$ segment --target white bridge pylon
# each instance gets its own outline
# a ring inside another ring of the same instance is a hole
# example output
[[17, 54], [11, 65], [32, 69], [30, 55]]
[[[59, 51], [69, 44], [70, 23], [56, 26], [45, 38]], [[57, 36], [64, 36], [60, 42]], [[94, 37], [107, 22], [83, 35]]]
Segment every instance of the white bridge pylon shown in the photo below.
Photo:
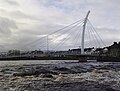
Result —
[[86, 24], [88, 19], [89, 13], [90, 15], [90, 10], [89, 10], [86, 16], [84, 21], [82, 34], [81, 47], [81, 54], [84, 55], [84, 47], [85, 35]]

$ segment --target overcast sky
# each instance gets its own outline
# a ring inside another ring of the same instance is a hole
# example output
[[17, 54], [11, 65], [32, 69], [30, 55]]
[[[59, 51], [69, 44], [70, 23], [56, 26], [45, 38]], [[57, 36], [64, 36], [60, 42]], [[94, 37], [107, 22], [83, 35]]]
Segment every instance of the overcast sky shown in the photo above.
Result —
[[[102, 38], [106, 45], [110, 45], [114, 42], [112, 41], [117, 41], [117, 43], [120, 39], [120, 0], [0, 0], [0, 50], [2, 51], [12, 49], [27, 49], [32, 48], [29, 43], [30, 43], [35, 40], [44, 35], [46, 35], [55, 31], [80, 19], [83, 19], [88, 11], [88, 10], [92, 10], [90, 14], [89, 19], [95, 28]], [[35, 44], [39, 46], [39, 43]]]

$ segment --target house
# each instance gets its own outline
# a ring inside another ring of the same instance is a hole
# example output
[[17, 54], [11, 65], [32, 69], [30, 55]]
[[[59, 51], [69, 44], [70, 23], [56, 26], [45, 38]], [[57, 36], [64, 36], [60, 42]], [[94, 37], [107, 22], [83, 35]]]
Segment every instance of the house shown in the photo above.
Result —
[[91, 55], [93, 53], [94, 47], [90, 48], [86, 48], [84, 49], [85, 53], [86, 54]]
[[69, 54], [74, 55], [82, 54], [81, 53], [81, 49], [79, 48], [77, 49], [69, 49], [68, 53], [69, 51]]
[[108, 47], [108, 55], [114, 57], [120, 57], [120, 41], [119, 43], [115, 42], [114, 43], [114, 44]]
[[[74, 54], [72, 55], [77, 55], [81, 54], [81, 49], [79, 48], [77, 49], [72, 49], [70, 50], [69, 48], [69, 53]], [[91, 54], [93, 51], [94, 47], [92, 48], [85, 48], [84, 50], [85, 54]]]

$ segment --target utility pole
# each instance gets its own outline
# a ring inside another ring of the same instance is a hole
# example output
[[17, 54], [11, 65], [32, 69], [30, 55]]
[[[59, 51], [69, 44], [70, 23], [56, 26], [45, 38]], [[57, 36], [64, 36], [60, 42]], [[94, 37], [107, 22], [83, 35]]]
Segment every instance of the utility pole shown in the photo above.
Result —
[[47, 53], [49, 50], [49, 38], [47, 34]]
[[84, 55], [84, 43], [85, 35], [86, 23], [87, 23], [88, 17], [90, 13], [90, 12], [89, 10], [85, 18], [83, 26], [82, 38], [81, 49], [81, 54]]

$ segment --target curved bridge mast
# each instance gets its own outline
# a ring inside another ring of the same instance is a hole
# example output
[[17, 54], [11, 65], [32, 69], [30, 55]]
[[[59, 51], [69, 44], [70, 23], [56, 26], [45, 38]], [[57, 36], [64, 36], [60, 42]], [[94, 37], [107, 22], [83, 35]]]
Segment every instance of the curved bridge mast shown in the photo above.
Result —
[[81, 54], [84, 55], [84, 43], [85, 35], [86, 23], [87, 23], [88, 17], [90, 13], [90, 12], [89, 10], [85, 18], [83, 26], [82, 38], [81, 49]]

